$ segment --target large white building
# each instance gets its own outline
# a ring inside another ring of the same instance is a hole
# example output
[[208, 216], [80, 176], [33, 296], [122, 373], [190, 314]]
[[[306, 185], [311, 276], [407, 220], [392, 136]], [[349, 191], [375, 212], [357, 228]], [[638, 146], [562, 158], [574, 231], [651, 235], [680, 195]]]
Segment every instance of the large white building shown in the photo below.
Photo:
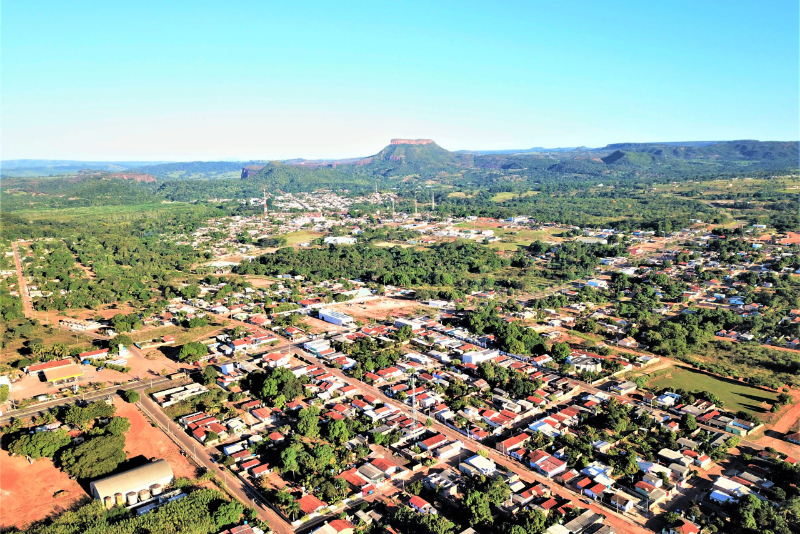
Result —
[[107, 497], [113, 497], [118, 493], [125, 497], [129, 493], [144, 490], [150, 490], [154, 485], [163, 487], [171, 483], [174, 479], [173, 472], [167, 460], [159, 460], [124, 472], [97, 480], [91, 482], [89, 488], [92, 495], [97, 499], [102, 500]]
[[345, 244], [348, 245], [355, 244], [357, 240], [353, 237], [343, 236], [328, 236], [323, 239], [325, 244], [341, 245]]
[[319, 311], [319, 318], [327, 322], [340, 326], [345, 326], [354, 324], [354, 319], [350, 316], [343, 313], [332, 310], [327, 310], [323, 309]]

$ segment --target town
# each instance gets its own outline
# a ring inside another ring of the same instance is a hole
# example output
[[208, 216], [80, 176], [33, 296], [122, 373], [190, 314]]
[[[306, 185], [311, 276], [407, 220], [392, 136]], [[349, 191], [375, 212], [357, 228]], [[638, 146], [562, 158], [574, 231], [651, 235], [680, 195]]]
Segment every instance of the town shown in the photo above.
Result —
[[[109, 509], [119, 505], [144, 515], [187, 495], [178, 473], [200, 472], [251, 508], [249, 524], [231, 532], [354, 532], [374, 523], [435, 533], [458, 526], [468, 533], [482, 525], [505, 531], [523, 525], [547, 534], [666, 531], [687, 533], [737, 520], [743, 510], [785, 500], [797, 475], [800, 452], [796, 409], [796, 371], [740, 377], [722, 364], [686, 359], [686, 336], [709, 336], [714, 342], [792, 351], [798, 344], [800, 309], [778, 317], [768, 312], [773, 295], [798, 268], [797, 234], [775, 235], [756, 225], [721, 231], [702, 221], [657, 238], [652, 231], [621, 231], [546, 224], [531, 219], [433, 218], [426, 212], [391, 212], [380, 194], [360, 199], [380, 207], [368, 218], [349, 211], [347, 200], [328, 191], [315, 195], [280, 195], [276, 212], [268, 213], [265, 199], [248, 199], [264, 213], [215, 220], [191, 233], [161, 236], [166, 241], [208, 251], [196, 282], [185, 283], [149, 315], [110, 309], [100, 314], [61, 315], [56, 300], [69, 298], [70, 289], [38, 271], [65, 246], [59, 240], [16, 243], [6, 251], [5, 281], [22, 280], [9, 294], [29, 302], [31, 317], [71, 336], [87, 350], [40, 344], [1, 379], [5, 389], [7, 433], [34, 427], [10, 444], [10, 452], [33, 458], [48, 456], [47, 433], [61, 433], [78, 446], [87, 439], [85, 421], [75, 422], [61, 409], [78, 400], [84, 411], [129, 413], [133, 403], [141, 420], [160, 430], [164, 447], [180, 452], [92, 482], [91, 494]], [[255, 274], [250, 267], [280, 248], [346, 251], [369, 239], [390, 246], [444, 246], [473, 241], [492, 248], [505, 265], [548, 270], [572, 247], [588, 256], [585, 270], [563, 274], [548, 287], [510, 283], [461, 291], [438, 292], [346, 278], [320, 280], [314, 266]], [[758, 410], [730, 402], [732, 386], [764, 400]], [[548, 237], [516, 252], [501, 245], [533, 233]], [[723, 325], [718, 331], [686, 333], [707, 321]], [[670, 341], [658, 323], [685, 330]], [[777, 437], [765, 428], [786, 427]], [[697, 379], [668, 380], [674, 374]]]

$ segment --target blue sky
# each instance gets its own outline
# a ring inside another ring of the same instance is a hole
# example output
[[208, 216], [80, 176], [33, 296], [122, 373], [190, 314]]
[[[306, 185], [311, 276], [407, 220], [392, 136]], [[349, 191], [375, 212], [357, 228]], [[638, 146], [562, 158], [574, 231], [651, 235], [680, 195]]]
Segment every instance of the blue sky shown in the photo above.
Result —
[[2, 158], [52, 158], [108, 160], [184, 160], [349, 157], [376, 153], [393, 137], [430, 137], [449, 150], [605, 145], [612, 142], [749, 139], [778, 140], [799, 139], [798, 1], [618, 2], [607, 1], [527, 2], [280, 2], [105, 2], [9, 0], [2, 2], [0, 49]]

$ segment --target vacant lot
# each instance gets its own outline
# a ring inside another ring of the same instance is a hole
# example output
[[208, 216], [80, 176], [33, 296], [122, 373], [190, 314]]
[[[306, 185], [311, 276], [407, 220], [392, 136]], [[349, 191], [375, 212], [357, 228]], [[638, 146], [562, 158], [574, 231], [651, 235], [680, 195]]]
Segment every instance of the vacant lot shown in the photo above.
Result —
[[735, 412], [741, 410], [754, 414], [765, 421], [769, 420], [771, 406], [777, 398], [777, 394], [737, 382], [733, 380], [716, 377], [691, 368], [677, 366], [651, 374], [652, 378], [647, 382], [647, 386], [659, 389], [668, 387], [685, 389], [689, 391], [702, 390], [718, 396], [724, 403], [724, 408]]
[[[141, 455], [151, 459], [164, 459], [168, 461], [176, 477], [184, 477], [191, 478], [196, 476], [196, 468], [185, 456], [181, 455], [178, 446], [167, 437], [165, 433], [158, 428], [151, 425], [150, 422], [134, 404], [129, 404], [116, 397], [115, 402], [117, 416], [126, 417], [131, 421], [131, 427], [126, 436], [125, 450], [128, 458]], [[177, 432], [181, 430], [172, 429]]]
[[418, 309], [425, 309], [418, 302], [409, 300], [403, 300], [386, 297], [379, 297], [381, 298], [363, 302], [357, 302], [343, 303], [327, 306], [328, 309], [332, 309], [349, 315], [356, 320], [363, 320], [366, 324], [376, 320], [381, 321], [386, 320], [388, 316], [393, 316], [410, 314]]
[[31, 464], [23, 457], [10, 457], [7, 451], [0, 449], [0, 524], [0, 528], [14, 527], [21, 529], [33, 522], [42, 520], [52, 513], [58, 513], [69, 508], [75, 502], [88, 496], [76, 481], [70, 479], [68, 475], [54, 466], [50, 459], [38, 459]]

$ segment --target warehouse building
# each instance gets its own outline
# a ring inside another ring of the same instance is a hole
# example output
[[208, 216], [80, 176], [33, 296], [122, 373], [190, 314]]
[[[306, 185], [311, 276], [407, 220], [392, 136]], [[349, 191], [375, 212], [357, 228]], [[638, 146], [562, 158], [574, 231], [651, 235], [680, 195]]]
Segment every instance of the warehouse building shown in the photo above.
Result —
[[[174, 474], [167, 460], [158, 460], [139, 467], [114, 475], [90, 482], [90, 491], [93, 497], [103, 501], [106, 497], [113, 498], [118, 495], [129, 499], [128, 495], [134, 493], [139, 496], [140, 492], [148, 494], [152, 491], [158, 493], [174, 480]], [[144, 495], [138, 499], [144, 501]]]
[[350, 316], [336, 311], [323, 309], [319, 311], [319, 318], [327, 322], [340, 326], [345, 326], [354, 324], [354, 319]]

